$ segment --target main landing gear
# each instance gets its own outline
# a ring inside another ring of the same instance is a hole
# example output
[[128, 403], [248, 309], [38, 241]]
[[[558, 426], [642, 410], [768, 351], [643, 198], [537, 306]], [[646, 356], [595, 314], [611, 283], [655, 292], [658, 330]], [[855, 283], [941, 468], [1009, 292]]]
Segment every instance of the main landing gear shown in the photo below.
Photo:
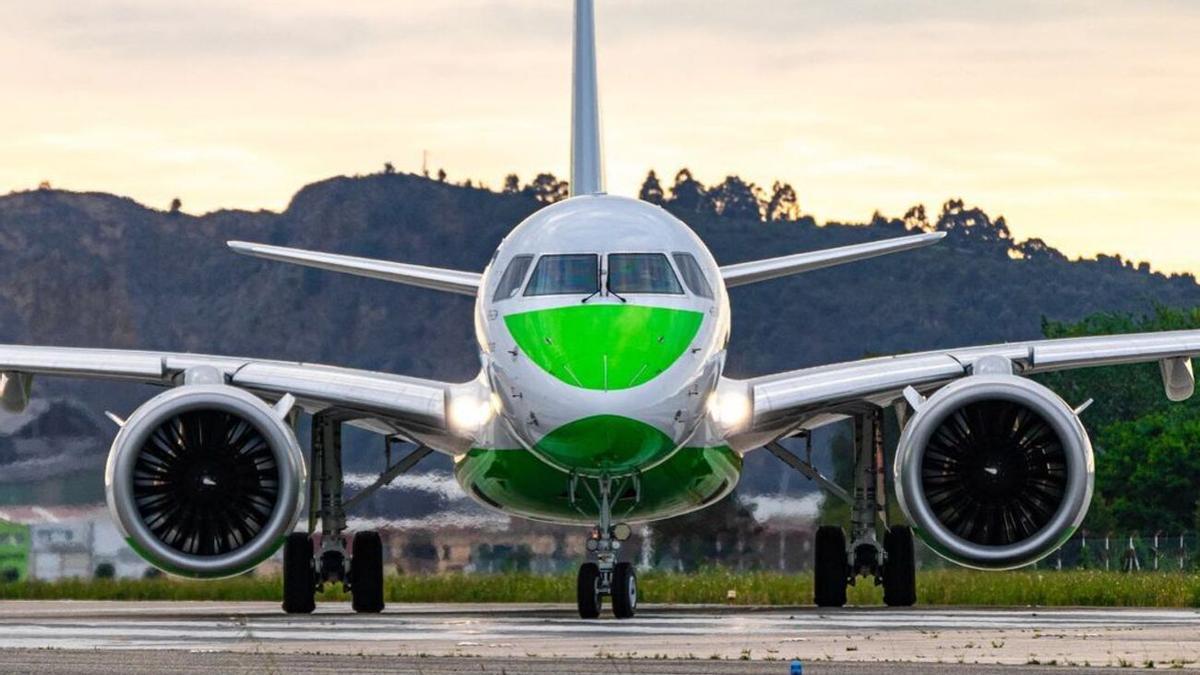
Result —
[[[882, 409], [873, 408], [854, 415], [856, 452], [854, 490], [851, 494], [819, 473], [811, 462], [811, 438], [807, 437], [806, 457], [801, 459], [776, 442], [766, 446], [771, 453], [851, 506], [851, 525], [849, 542], [843, 527], [827, 525], [818, 528], [814, 544], [814, 603], [821, 607], [841, 607], [847, 603], [847, 587], [861, 577], [872, 578], [876, 585], [882, 585], [885, 604], [889, 606], [912, 606], [916, 600], [915, 555], [912, 528], [900, 525], [888, 525], [884, 479]], [[882, 529], [882, 543], [878, 536]]]
[[634, 491], [634, 500], [641, 495], [636, 475], [618, 482], [614, 490], [614, 480], [607, 477], [596, 478], [597, 490], [593, 493], [587, 480], [572, 476], [570, 498], [574, 505], [577, 485], [582, 479], [585, 490], [594, 498], [599, 509], [599, 523], [587, 541], [588, 556], [596, 560], [581, 564], [577, 578], [577, 607], [581, 618], [594, 619], [599, 617], [605, 596], [610, 598], [614, 616], [619, 619], [632, 618], [636, 612], [638, 597], [636, 573], [632, 563], [615, 561], [622, 544], [631, 535], [631, 528], [623, 523], [612, 525], [613, 494], [622, 495], [631, 487]]
[[[308, 531], [290, 533], [284, 543], [283, 586], [283, 610], [290, 614], [314, 612], [315, 594], [327, 583], [340, 583], [351, 593], [353, 611], [360, 613], [380, 613], [384, 608], [383, 555], [382, 539], [376, 531], [362, 531], [354, 534], [348, 556], [345, 536], [347, 510], [413, 466], [430, 452], [430, 448], [420, 447], [393, 465], [391, 461], [391, 443], [387, 447], [387, 468], [372, 485], [365, 488], [348, 500], [342, 499], [343, 479], [341, 449], [341, 424], [345, 419], [323, 413], [312, 416], [312, 474]], [[318, 520], [321, 527], [320, 552], [315, 555], [313, 536]]]

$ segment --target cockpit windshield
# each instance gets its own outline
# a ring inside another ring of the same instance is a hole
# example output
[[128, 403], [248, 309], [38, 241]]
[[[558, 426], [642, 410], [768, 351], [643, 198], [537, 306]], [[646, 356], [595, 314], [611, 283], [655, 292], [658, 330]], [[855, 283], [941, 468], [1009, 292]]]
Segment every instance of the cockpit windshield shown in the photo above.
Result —
[[683, 291], [667, 257], [660, 253], [625, 253], [608, 255], [608, 290], [618, 294], [634, 293], [655, 294], [669, 294], [682, 295]]
[[708, 299], [713, 299], [713, 291], [696, 259], [690, 253], [682, 252], [675, 252], [673, 256], [685, 283], [691, 292], [700, 297]]
[[544, 255], [539, 260], [524, 292], [525, 296], [573, 294], [593, 294], [599, 292], [599, 257], [594, 254], [569, 254], [565, 255]]
[[513, 258], [500, 280], [493, 296], [493, 302], [504, 300], [514, 297], [521, 287], [533, 259], [533, 255], [520, 255]]

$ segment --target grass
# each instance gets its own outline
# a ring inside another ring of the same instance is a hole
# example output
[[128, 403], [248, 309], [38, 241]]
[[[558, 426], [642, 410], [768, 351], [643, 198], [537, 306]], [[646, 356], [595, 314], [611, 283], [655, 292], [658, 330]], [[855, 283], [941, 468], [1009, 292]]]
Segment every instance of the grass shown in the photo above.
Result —
[[[1200, 607], [1200, 575], [1176, 573], [1125, 573], [1096, 571], [983, 573], [967, 570], [940, 570], [921, 572], [918, 583], [920, 605], [1029, 606]], [[144, 580], [95, 580], [31, 581], [0, 583], [0, 599], [157, 600], [278, 600], [282, 589], [276, 577], [243, 576], [217, 581], [192, 581], [164, 577]], [[782, 574], [771, 572], [734, 572], [716, 569], [686, 575], [647, 571], [638, 578], [643, 602], [757, 605], [795, 605], [811, 603], [812, 583], [810, 574]], [[432, 602], [574, 602], [574, 578], [568, 575], [547, 576], [519, 573], [485, 575], [390, 576], [387, 580], [386, 600], [391, 603]], [[882, 591], [865, 579], [849, 590], [850, 605], [881, 605]], [[319, 597], [327, 601], [349, 600], [340, 587], [331, 588]], [[736, 591], [736, 599], [728, 599], [729, 590]]]

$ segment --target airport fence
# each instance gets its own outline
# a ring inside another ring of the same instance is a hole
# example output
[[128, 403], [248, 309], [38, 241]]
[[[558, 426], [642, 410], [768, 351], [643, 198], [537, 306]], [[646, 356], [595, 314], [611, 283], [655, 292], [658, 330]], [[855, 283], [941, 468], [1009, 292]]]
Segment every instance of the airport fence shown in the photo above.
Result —
[[[1195, 572], [1200, 569], [1200, 537], [1194, 532], [1173, 533], [1157, 532], [1152, 534], [1123, 532], [1096, 533], [1079, 531], [1053, 553], [1028, 567], [1039, 570], [1091, 570], [1125, 572]], [[924, 548], [917, 556], [921, 567], [927, 569], [937, 569], [951, 566], [929, 550]]]

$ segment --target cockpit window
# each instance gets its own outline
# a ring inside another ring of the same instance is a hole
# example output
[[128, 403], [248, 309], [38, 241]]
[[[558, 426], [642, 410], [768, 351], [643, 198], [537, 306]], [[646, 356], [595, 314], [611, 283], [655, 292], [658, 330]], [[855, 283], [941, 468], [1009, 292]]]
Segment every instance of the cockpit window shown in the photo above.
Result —
[[713, 299], [713, 292], [698, 263], [690, 253], [676, 252], [673, 257], [687, 287], [694, 295], [709, 299]]
[[493, 297], [493, 302], [509, 299], [517, 294], [525, 278], [533, 259], [533, 255], [520, 255], [512, 259], [501, 278]]
[[633, 254], [610, 254], [608, 258], [608, 289], [618, 294], [631, 293], [672, 294], [683, 294], [682, 288], [666, 256], [659, 253], [635, 253]]
[[599, 291], [599, 263], [598, 256], [594, 254], [571, 254], [567, 255], [545, 255], [540, 258], [523, 295], [530, 296], [568, 294], [593, 294]]

